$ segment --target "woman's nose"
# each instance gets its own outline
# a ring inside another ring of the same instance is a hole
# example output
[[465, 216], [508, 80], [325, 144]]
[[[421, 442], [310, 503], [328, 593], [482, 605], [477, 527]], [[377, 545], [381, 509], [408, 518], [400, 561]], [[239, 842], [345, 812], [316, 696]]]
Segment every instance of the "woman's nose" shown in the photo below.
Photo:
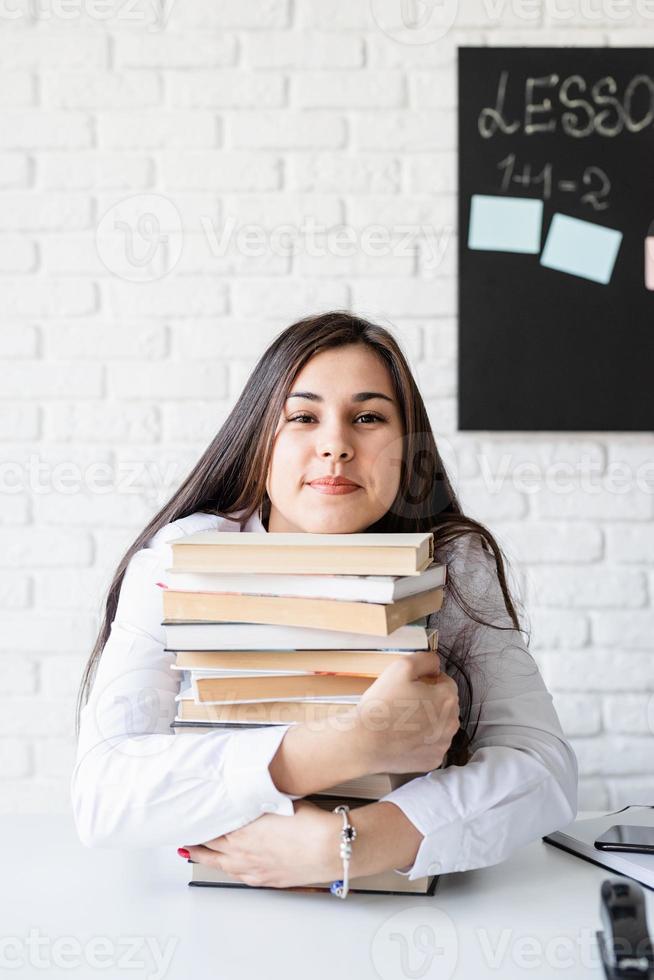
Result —
[[323, 456], [336, 457], [340, 459], [346, 459], [351, 457], [352, 453], [351, 449], [344, 448], [340, 449], [331, 447], [324, 447], [319, 451], [319, 455]]
[[316, 433], [315, 446], [317, 454], [323, 458], [327, 456], [342, 459], [350, 458], [354, 452], [351, 439], [351, 434], [345, 421], [339, 418], [333, 417], [324, 422]]
[[327, 456], [342, 459], [350, 458], [353, 454], [352, 448], [345, 439], [337, 435], [321, 439], [317, 446], [318, 455], [325, 457]]

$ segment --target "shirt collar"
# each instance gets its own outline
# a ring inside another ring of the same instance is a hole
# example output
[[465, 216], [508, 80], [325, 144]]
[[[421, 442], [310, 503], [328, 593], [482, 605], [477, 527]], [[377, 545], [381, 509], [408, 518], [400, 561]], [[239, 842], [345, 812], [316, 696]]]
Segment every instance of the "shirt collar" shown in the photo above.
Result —
[[255, 511], [250, 517], [243, 527], [243, 531], [251, 532], [268, 533], [262, 521], [261, 516], [259, 511]]

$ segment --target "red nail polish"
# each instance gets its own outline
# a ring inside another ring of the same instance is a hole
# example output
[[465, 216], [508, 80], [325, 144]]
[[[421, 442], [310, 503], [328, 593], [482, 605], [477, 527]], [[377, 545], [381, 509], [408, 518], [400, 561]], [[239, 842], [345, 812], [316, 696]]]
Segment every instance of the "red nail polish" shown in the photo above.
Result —
[[179, 855], [184, 858], [189, 859], [190, 857], [190, 853], [187, 849], [179, 847], [177, 851], [178, 855]]

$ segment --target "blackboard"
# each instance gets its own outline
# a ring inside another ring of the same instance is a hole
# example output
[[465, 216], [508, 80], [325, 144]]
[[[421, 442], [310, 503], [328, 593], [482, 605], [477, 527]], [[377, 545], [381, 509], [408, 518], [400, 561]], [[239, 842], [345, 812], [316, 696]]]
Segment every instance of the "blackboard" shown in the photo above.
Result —
[[[460, 47], [458, 51], [458, 317], [458, 426], [460, 430], [653, 431], [654, 425], [654, 238], [646, 244], [649, 230], [654, 237], [654, 48], [562, 48]], [[575, 261], [592, 266], [597, 277], [596, 252], [603, 255], [605, 282], [569, 270], [558, 256], [567, 248]], [[493, 248], [495, 234], [509, 236], [509, 250]], [[620, 239], [616, 254], [607, 261], [604, 242]], [[527, 251], [515, 251], [516, 235], [528, 238]], [[541, 233], [531, 231], [529, 224], [541, 210]], [[583, 248], [565, 235], [582, 231]], [[650, 282], [645, 281], [649, 245], [651, 249]], [[557, 257], [554, 267], [547, 262], [547, 247]], [[526, 224], [515, 228], [516, 214], [525, 216]]]

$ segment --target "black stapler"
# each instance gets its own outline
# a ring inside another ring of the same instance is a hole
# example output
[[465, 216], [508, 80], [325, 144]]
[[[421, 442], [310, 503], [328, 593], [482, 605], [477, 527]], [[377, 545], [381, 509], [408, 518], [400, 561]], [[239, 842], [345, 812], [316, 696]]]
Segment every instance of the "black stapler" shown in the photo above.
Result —
[[644, 892], [638, 884], [628, 878], [614, 878], [603, 881], [601, 889], [600, 914], [604, 930], [596, 933], [606, 977], [610, 980], [654, 980], [654, 948], [648, 934]]

